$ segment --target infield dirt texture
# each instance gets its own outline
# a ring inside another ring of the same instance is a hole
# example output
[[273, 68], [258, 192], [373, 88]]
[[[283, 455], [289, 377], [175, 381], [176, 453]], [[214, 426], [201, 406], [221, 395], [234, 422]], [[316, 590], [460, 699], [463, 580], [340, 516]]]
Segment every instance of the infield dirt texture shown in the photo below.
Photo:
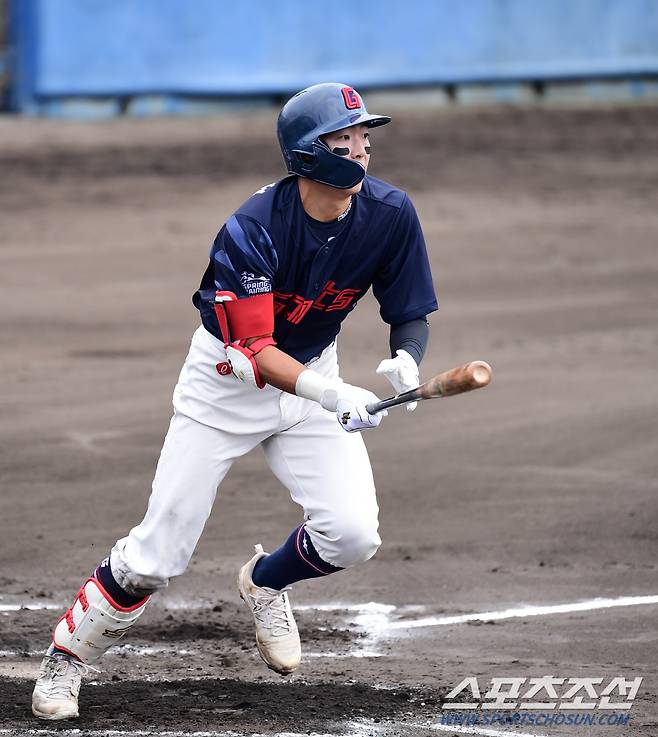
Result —
[[[305, 654], [300, 672], [285, 680], [268, 671], [255, 653], [250, 619], [233, 586], [236, 572], [258, 542], [272, 550], [301, 518], [257, 451], [236, 464], [228, 476], [189, 571], [160, 597], [81, 694], [81, 717], [75, 724], [51, 725], [32, 719], [29, 708], [32, 685], [50, 629], [88, 573], [143, 514], [155, 465], [169, 420], [171, 393], [198, 318], [190, 299], [206, 266], [209, 245], [228, 214], [255, 190], [283, 174], [271, 113], [231, 119], [127, 121], [93, 124], [0, 119], [0, 323], [2, 328], [0, 426], [0, 735], [75, 728], [92, 735], [173, 732], [405, 735], [478, 734], [438, 730], [444, 696], [467, 676], [476, 676], [484, 692], [496, 677], [644, 677], [627, 726], [522, 728], [525, 734], [658, 736], [658, 603], [623, 607], [395, 629], [400, 621], [658, 593], [658, 107], [619, 109], [394, 114], [395, 124], [374, 133], [371, 173], [409, 190], [423, 223], [441, 309], [431, 316], [431, 343], [421, 369], [425, 377], [469, 360], [486, 359], [495, 371], [490, 387], [472, 394], [422, 403], [412, 416], [399, 408], [366, 437], [378, 487], [383, 545], [374, 560], [349, 572], [297, 585], [293, 593]], [[387, 333], [371, 295], [350, 315], [338, 344], [344, 378], [387, 396], [390, 388], [373, 370], [387, 352]], [[16, 610], [20, 604], [54, 607]]]

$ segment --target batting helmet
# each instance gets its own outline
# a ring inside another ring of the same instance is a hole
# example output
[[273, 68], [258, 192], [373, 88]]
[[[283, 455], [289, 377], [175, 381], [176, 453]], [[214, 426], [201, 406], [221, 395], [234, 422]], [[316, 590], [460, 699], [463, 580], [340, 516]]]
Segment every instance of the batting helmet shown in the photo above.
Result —
[[300, 175], [318, 182], [342, 189], [354, 187], [365, 177], [365, 171], [360, 164], [346, 157], [334, 154], [322, 139], [323, 135], [357, 124], [364, 124], [370, 127], [380, 126], [390, 122], [391, 118], [387, 116], [369, 114], [360, 96], [352, 87], [338, 83], [322, 83], [307, 88], [296, 94], [285, 104], [278, 117], [277, 132], [282, 153], [289, 173]]

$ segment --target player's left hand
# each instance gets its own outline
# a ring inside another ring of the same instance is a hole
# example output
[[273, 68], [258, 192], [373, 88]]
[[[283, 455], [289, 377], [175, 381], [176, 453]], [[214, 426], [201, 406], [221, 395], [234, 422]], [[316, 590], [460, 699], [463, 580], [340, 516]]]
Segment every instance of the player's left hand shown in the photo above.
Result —
[[374, 415], [369, 414], [366, 409], [366, 405], [380, 401], [378, 397], [369, 390], [343, 382], [341, 382], [334, 387], [324, 392], [321, 403], [324, 408], [335, 412], [339, 423], [346, 432], [355, 432], [371, 428], [377, 427], [381, 421], [388, 413], [385, 409]]
[[[377, 374], [385, 376], [393, 386], [397, 394], [399, 394], [419, 386], [419, 369], [414, 359], [408, 352], [403, 349], [397, 349], [395, 358], [387, 359], [381, 361], [376, 370]], [[416, 407], [418, 402], [411, 402], [406, 405], [407, 411], [412, 412]]]

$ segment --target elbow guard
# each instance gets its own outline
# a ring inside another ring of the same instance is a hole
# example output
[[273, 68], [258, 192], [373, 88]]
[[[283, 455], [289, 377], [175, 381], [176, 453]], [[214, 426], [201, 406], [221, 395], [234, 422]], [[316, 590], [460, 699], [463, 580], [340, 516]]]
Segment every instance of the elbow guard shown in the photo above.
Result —
[[[272, 336], [274, 328], [273, 295], [270, 293], [258, 295], [238, 300], [234, 293], [225, 291], [217, 291], [215, 298], [215, 311], [224, 340], [224, 344], [232, 373], [241, 381], [256, 388], [262, 388], [266, 385], [259, 373], [255, 357], [264, 347], [276, 344]], [[247, 347], [246, 343], [252, 336], [267, 334], [255, 340]]]

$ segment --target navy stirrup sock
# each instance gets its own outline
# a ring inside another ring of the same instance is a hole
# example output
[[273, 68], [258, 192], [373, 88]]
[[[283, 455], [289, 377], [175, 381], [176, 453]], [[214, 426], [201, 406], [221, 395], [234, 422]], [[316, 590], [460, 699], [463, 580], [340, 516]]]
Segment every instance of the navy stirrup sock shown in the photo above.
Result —
[[281, 590], [286, 586], [300, 580], [324, 576], [334, 573], [343, 569], [334, 566], [321, 559], [314, 547], [305, 527], [302, 525], [293, 531], [285, 543], [271, 554], [260, 559], [257, 563], [252, 573], [252, 580], [256, 586]]
[[99, 581], [105, 590], [114, 601], [122, 607], [127, 608], [131, 607], [143, 601], [145, 596], [137, 597], [126, 592], [116, 581], [112, 573], [110, 565], [109, 558], [105, 558], [102, 562], [96, 569], [93, 576]]

